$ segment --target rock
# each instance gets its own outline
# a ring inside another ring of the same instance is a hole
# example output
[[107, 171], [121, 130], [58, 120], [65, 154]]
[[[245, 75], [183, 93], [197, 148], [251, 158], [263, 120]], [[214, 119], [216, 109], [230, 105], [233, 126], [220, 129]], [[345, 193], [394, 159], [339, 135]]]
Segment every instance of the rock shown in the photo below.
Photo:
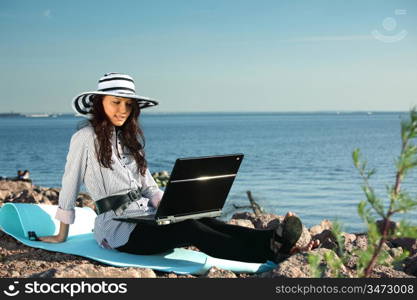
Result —
[[359, 258], [357, 255], [351, 254], [347, 257], [347, 259], [346, 264], [345, 262], [346, 267], [350, 268], [352, 270], [356, 270], [357, 265]]
[[0, 201], [6, 199], [6, 198], [10, 193], [10, 191], [8, 190], [0, 190]]
[[[366, 248], [361, 244], [362, 249], [358, 248], [351, 248], [353, 249], [350, 251], [348, 251], [348, 259], [346, 263], [346, 266], [351, 269], [356, 269], [359, 258], [356, 254], [352, 253], [354, 252], [353, 250], [365, 250]], [[393, 263], [394, 259], [391, 255], [387, 255], [389, 256], [385, 259], [384, 264], [389, 264], [389, 265]], [[382, 246], [382, 251], [384, 251], [389, 254], [390, 254], [391, 249], [385, 242]], [[354, 243], [351, 244], [354, 245]]]
[[29, 194], [35, 199], [35, 203], [41, 203], [44, 196], [42, 195], [44, 194], [38, 193], [36, 192], [32, 190], [33, 191], [29, 191]]
[[321, 222], [321, 223], [312, 227], [309, 229], [311, 236], [313, 236], [321, 233], [322, 231], [327, 230], [331, 230], [333, 225], [332, 226], [332, 222], [326, 219], [322, 221]]
[[356, 239], [356, 235], [354, 234], [346, 233], [342, 233], [343, 236], [345, 241], [344, 240], [344, 245], [345, 251], [349, 252], [347, 253], [352, 253], [354, 249], [354, 243]]
[[387, 244], [385, 241], [382, 245], [381, 249], [387, 252], [389, 252], [391, 249]]
[[30, 182], [22, 181], [4, 180], [0, 180], [0, 201], [5, 201], [7, 197], [8, 199], [13, 194], [17, 194], [19, 193], [23, 190], [31, 190], [33, 186]]
[[311, 278], [311, 273], [310, 268], [305, 257], [301, 254], [296, 254], [279, 264], [277, 268], [272, 271], [268, 277], [274, 278], [278, 277], [297, 278]]
[[168, 172], [166, 171], [162, 171], [160, 172], [156, 172], [151, 174], [155, 181], [159, 187], [164, 187], [167, 185], [169, 178], [170, 177]]
[[201, 277], [210, 278], [237, 278], [237, 277], [233, 272], [226, 270], [221, 269], [216, 267], [211, 267], [206, 274]]
[[417, 253], [417, 241], [416, 239], [408, 238], [395, 238], [397, 239], [393, 239], [390, 241], [394, 246], [398, 247], [401, 247], [406, 250], [410, 252], [411, 255], [413, 255]]
[[155, 274], [152, 269], [138, 268], [121, 268], [100, 266], [89, 264], [85, 265], [68, 266], [62, 269], [52, 269], [47, 271], [32, 275], [31, 277], [45, 278], [49, 276], [55, 278], [156, 278]]
[[254, 213], [248, 212], [239, 212], [234, 214], [231, 219], [243, 219], [252, 221], [255, 220], [256, 217]]
[[12, 271], [11, 273], [11, 277], [21, 277], [21, 274], [20, 273], [16, 271]]
[[[327, 229], [325, 229], [319, 234], [315, 235], [312, 239], [314, 240], [318, 239], [320, 242], [322, 248], [330, 249], [335, 251], [335, 252], [339, 253], [339, 246], [335, 236], [334, 236], [333, 232]], [[344, 242], [343, 247], [345, 252], [352, 253], [355, 247], [354, 243], [356, 239], [357, 238], [355, 234], [346, 233], [342, 232], [341, 235], [344, 240]]]
[[[60, 188], [51, 188], [35, 186], [28, 182], [20, 181], [0, 180], [0, 204], [8, 202], [21, 203], [32, 203], [53, 205], [57, 205], [58, 203]], [[77, 199], [77, 206], [82, 207], [87, 206], [93, 209], [95, 208], [94, 202], [88, 194], [84, 193], [80, 193]]]
[[0, 180], [0, 190], [8, 190], [12, 192], [20, 191], [24, 189], [32, 189], [32, 185], [30, 182], [22, 181], [4, 180]]
[[[312, 239], [314, 240], [318, 239], [320, 242], [322, 248], [325, 248], [334, 250], [338, 253], [338, 244], [336, 239], [332, 231], [328, 229], [324, 229], [320, 234], [315, 235]], [[355, 234], [346, 233], [342, 232], [341, 235], [343, 239], [344, 237], [344, 244], [343, 246], [346, 252], [352, 252], [354, 248], [354, 243], [356, 239], [357, 238]]]
[[297, 247], [302, 248], [306, 247], [310, 242], [311, 240], [311, 236], [309, 231], [303, 224], [303, 231], [299, 239], [296, 244]]
[[53, 268], [46, 271], [33, 274], [27, 277], [30, 278], [51, 278], [55, 277], [55, 273], [56, 274], [58, 270]]
[[35, 192], [40, 193], [41, 193], [47, 190], [47, 188], [40, 187], [36, 186], [34, 186], [33, 189]]
[[388, 251], [389, 254], [394, 258], [398, 257], [402, 255], [404, 251], [403, 248], [399, 247], [395, 247], [397, 248], [390, 248]]
[[252, 221], [255, 227], [255, 228], [262, 229], [270, 229], [274, 227], [276, 223], [277, 222], [281, 222], [284, 220], [284, 216], [280, 216], [273, 214], [263, 214], [258, 217], [255, 216], [254, 220]]
[[321, 221], [320, 226], [324, 229], [326, 229], [331, 230], [333, 227], [333, 225], [331, 221], [326, 219], [325, 219]]
[[95, 210], [95, 203], [91, 197], [88, 194], [84, 193], [80, 193], [77, 199], [77, 206], [80, 207], [89, 207], [94, 210]]
[[[308, 255], [311, 254], [320, 255], [322, 258], [325, 252], [334, 252], [331, 250], [322, 248], [318, 248], [308, 252], [298, 253], [289, 257], [289, 258], [279, 264], [276, 269], [264, 273], [259, 277], [268, 278], [284, 277], [289, 278], [311, 278], [312, 276], [311, 269], [308, 263]], [[349, 278], [350, 274], [346, 268], [347, 267], [342, 266], [341, 273], [345, 276]], [[324, 272], [324, 277], [331, 277], [330, 271]], [[323, 265], [323, 259], [322, 262]]]
[[377, 265], [373, 270], [371, 274], [372, 279], [373, 278], [413, 278], [413, 276], [411, 276], [402, 271], [396, 270], [392, 268], [385, 266], [381, 265]]
[[4, 248], [9, 250], [13, 250], [18, 248], [18, 242], [13, 239], [14, 240], [10, 240], [6, 241], [3, 245], [5, 246], [3, 246]]
[[316, 225], [312, 226], [309, 230], [310, 234], [313, 236], [320, 234], [324, 229], [319, 225]]
[[234, 214], [231, 219], [236, 219], [249, 220], [253, 223], [254, 227], [254, 228], [261, 229], [269, 229], [274, 227], [278, 224], [283, 221], [284, 217], [285, 216], [280, 216], [273, 214], [263, 214], [258, 217], [253, 213], [251, 212], [240, 212]]
[[15, 194], [16, 193], [12, 193], [9, 197], [5, 199], [5, 202], [25, 203], [36, 203], [36, 200], [32, 194], [26, 188], [19, 193]]
[[389, 265], [393, 263], [394, 259], [391, 255], [389, 255], [389, 252], [391, 248], [385, 243], [382, 246], [382, 251], [385, 251], [388, 255], [388, 256], [385, 260], [384, 262], [385, 264], [389, 264]]
[[228, 224], [241, 226], [250, 228], [254, 228], [254, 227], [253, 223], [249, 220], [241, 219], [232, 219], [226, 223], [228, 223]]
[[414, 254], [414, 255], [405, 259], [404, 264], [405, 264], [404, 269], [405, 272], [410, 275], [417, 276], [417, 254]]
[[357, 236], [356, 234], [356, 239], [354, 243], [354, 246], [362, 250], [366, 250], [367, 249], [368, 241], [367, 235], [363, 234], [358, 234]]
[[57, 195], [58, 196], [61, 190], [61, 188], [51, 188], [48, 190], [55, 192]]
[[337, 245], [333, 233], [329, 230], [325, 229], [327, 230], [323, 230], [320, 234], [318, 234], [312, 237], [313, 240], [319, 240], [322, 248], [331, 249], [336, 249]]
[[51, 205], [52, 204], [48, 197], [44, 196], [42, 196], [40, 203], [48, 205]]
[[[391, 221], [389, 221], [388, 228], [388, 233], [392, 234], [395, 230], [397, 226], [397, 224], [395, 222]], [[383, 232], [384, 226], [384, 220], [377, 220], [376, 223], [377, 226], [379, 231], [382, 235]]]
[[44, 192], [44, 196], [51, 200], [52, 201], [57, 201], [59, 197], [59, 193], [58, 193], [54, 190], [52, 189], [50, 189]]

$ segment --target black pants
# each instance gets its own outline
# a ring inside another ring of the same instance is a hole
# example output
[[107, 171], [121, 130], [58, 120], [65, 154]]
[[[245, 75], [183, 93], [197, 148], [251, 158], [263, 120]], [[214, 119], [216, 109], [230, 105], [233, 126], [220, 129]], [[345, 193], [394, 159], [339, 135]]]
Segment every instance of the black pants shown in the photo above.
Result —
[[142, 255], [155, 254], [167, 251], [177, 247], [194, 246], [198, 248], [203, 252], [214, 257], [241, 261], [262, 263], [273, 259], [273, 255], [270, 249], [270, 240], [272, 236], [272, 230], [254, 229], [235, 225], [231, 225], [213, 218], [203, 218], [197, 220], [191, 219], [180, 222], [167, 225], [160, 225], [138, 224], [130, 235], [128, 242], [124, 245], [116, 248], [118, 251]]

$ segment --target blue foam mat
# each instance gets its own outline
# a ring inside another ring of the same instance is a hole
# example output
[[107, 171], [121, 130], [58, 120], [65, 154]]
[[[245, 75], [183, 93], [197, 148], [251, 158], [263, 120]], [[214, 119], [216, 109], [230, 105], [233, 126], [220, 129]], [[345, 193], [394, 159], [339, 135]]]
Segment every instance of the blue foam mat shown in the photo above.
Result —
[[54, 218], [57, 206], [52, 205], [14, 203], [6, 203], [0, 210], [0, 229], [26, 245], [31, 247], [86, 257], [112, 266], [150, 268], [156, 270], [181, 274], [189, 274], [200, 275], [205, 273], [213, 266], [238, 273], [256, 273], [268, 271], [276, 267], [275, 263], [269, 261], [263, 264], [242, 262], [215, 258], [200, 252], [181, 248], [177, 248], [172, 251], [156, 255], [137, 255], [125, 253], [110, 249], [104, 249], [99, 246], [94, 238], [92, 231], [94, 227], [95, 212], [87, 207], [82, 208], [76, 207], [76, 221], [70, 227], [68, 238], [64, 243], [48, 243], [29, 240], [27, 232], [34, 231], [40, 236], [57, 234], [59, 230], [59, 221]]

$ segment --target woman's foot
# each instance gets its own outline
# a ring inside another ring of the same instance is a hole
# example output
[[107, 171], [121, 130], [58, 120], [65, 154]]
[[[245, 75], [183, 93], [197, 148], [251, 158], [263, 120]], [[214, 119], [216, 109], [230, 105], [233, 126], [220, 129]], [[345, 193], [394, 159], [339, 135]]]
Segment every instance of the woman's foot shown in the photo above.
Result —
[[311, 250], [319, 246], [320, 242], [318, 240], [312, 241], [306, 246], [301, 248], [295, 246], [301, 235], [303, 231], [303, 227], [300, 219], [291, 212], [288, 212], [285, 217], [283, 222], [281, 223], [274, 229], [273, 236], [271, 239], [271, 249], [274, 254], [275, 260], [276, 262], [280, 262], [289, 256], [298, 252], [302, 252]]
[[303, 247], [294, 247], [290, 250], [290, 254], [292, 255], [301, 252], [306, 252], [314, 249], [320, 246], [320, 241], [318, 240], [313, 240], [315, 241], [310, 241], [308, 245]]

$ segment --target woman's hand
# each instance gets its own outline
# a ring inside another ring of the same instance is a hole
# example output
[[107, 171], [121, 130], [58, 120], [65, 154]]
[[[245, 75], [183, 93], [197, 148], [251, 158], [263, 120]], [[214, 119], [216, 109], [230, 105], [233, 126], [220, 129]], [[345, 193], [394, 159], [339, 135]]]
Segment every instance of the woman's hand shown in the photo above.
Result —
[[71, 225], [61, 222], [60, 225], [59, 233], [56, 235], [40, 237], [38, 237], [38, 240], [41, 241], [51, 243], [61, 243], [65, 241], [66, 241], [67, 237], [68, 237], [69, 227]]

